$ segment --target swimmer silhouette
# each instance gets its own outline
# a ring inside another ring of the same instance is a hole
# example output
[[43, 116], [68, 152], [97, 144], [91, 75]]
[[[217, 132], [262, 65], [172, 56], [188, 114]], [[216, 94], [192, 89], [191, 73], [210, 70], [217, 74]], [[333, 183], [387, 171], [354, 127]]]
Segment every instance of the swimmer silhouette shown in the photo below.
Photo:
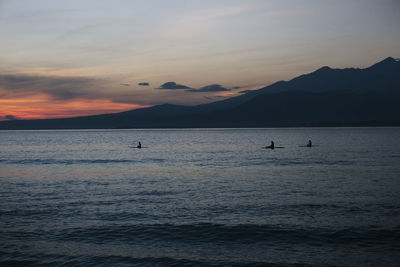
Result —
[[308, 147], [312, 147], [312, 144], [311, 140], [309, 140], [306, 146]]
[[275, 148], [274, 143], [272, 140], [270, 145], [265, 147], [266, 148], [274, 149]]

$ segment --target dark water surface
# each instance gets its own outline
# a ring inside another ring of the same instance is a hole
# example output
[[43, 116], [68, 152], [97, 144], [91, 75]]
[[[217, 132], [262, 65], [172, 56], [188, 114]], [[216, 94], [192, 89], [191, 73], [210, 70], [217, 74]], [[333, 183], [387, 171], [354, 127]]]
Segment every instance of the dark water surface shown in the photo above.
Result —
[[[74, 131], [0, 131], [0, 265], [92, 265], [99, 266], [122, 265], [231, 265], [316, 266], [398, 266], [400, 259], [400, 128], [298, 128], [294, 129], [215, 129], [193, 130], [120, 130]], [[260, 148], [271, 141], [284, 149], [269, 150]], [[148, 148], [138, 150], [130, 147], [138, 141]], [[317, 146], [311, 148], [301, 147], [309, 139]]]

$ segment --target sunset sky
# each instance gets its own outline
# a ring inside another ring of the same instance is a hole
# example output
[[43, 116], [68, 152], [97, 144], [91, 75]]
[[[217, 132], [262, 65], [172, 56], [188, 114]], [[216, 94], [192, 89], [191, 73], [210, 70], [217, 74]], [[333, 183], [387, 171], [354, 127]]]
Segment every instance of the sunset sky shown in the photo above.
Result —
[[240, 1], [230, 0], [180, 0], [112, 1], [88, 0], [70, 1], [38, 0], [0, 0], [0, 120], [17, 119], [66, 117], [115, 112], [165, 103], [190, 105], [215, 101], [231, 96], [238, 95], [241, 91], [260, 88], [280, 80], [287, 80], [301, 74], [310, 72], [326, 65], [334, 68], [355, 67], [367, 67], [387, 57], [400, 57], [400, 1], [396, 0], [311, 0], [307, 1], [259, 0]]

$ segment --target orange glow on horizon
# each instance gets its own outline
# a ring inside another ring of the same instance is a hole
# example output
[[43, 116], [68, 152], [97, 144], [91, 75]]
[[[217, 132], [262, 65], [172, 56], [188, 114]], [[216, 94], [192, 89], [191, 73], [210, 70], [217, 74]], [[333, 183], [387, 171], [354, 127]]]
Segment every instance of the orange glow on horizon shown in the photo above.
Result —
[[109, 113], [113, 113], [125, 111], [138, 108], [148, 107], [148, 105], [144, 105], [124, 103], [117, 103], [104, 99], [94, 99], [90, 100], [86, 99], [74, 99], [66, 101], [55, 101], [45, 94], [40, 94], [27, 98], [21, 98], [11, 97], [0, 99], [0, 120], [6, 120], [6, 116], [12, 116], [18, 119], [40, 119], [63, 118], [80, 116], [95, 115]]

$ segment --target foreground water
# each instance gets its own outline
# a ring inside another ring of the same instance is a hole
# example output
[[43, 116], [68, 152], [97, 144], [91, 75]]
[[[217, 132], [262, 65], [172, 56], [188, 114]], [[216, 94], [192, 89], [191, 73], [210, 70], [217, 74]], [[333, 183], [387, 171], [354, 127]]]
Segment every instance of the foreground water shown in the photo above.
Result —
[[[99, 266], [122, 265], [217, 265], [270, 264], [274, 266], [327, 266], [394, 266], [400, 262], [400, 128], [306, 128], [302, 129], [215, 129], [191, 130], [11, 131], [0, 132], [0, 265], [94, 265]], [[268, 150], [260, 148], [269, 144], [271, 139], [283, 149]], [[131, 148], [138, 140], [149, 148], [139, 149]], [[311, 139], [316, 146], [311, 148], [299, 147]]]

